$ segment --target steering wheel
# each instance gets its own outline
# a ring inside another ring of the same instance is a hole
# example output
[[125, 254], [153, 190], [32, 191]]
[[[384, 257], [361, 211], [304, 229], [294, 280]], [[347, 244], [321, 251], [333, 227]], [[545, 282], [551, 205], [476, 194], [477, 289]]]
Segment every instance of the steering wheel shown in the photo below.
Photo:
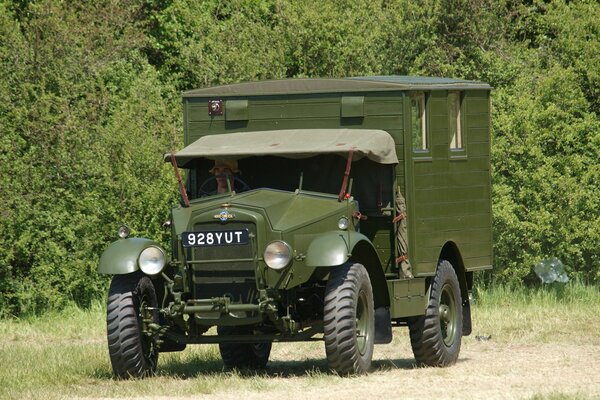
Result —
[[[216, 176], [211, 176], [203, 181], [198, 188], [198, 194], [201, 196], [206, 196], [210, 195], [215, 194], [207, 190], [209, 185], [214, 183], [216, 185]], [[251, 189], [249, 185], [240, 178], [234, 175], [233, 177], [232, 190], [238, 192], [246, 191]], [[241, 186], [240, 190], [235, 190], [236, 182]]]

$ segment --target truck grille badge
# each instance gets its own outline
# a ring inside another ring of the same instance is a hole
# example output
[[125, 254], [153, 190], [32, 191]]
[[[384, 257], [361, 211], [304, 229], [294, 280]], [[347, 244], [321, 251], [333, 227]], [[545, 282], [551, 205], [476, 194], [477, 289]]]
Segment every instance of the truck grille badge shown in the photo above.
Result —
[[214, 215], [213, 218], [218, 219], [223, 222], [225, 222], [230, 219], [234, 219], [235, 217], [235, 215], [230, 213], [226, 210], [222, 210], [219, 214]]

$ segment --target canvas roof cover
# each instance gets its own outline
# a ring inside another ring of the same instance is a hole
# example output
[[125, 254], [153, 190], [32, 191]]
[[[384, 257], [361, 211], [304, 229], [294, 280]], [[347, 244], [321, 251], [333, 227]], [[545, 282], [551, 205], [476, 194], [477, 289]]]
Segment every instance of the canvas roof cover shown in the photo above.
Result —
[[[175, 154], [178, 167], [184, 167], [191, 161], [198, 158], [219, 159], [241, 159], [247, 157], [264, 155], [279, 156], [289, 158], [305, 158], [322, 154], [337, 154], [347, 158], [349, 151], [353, 150], [353, 161], [365, 157], [382, 164], [398, 164], [393, 137], [383, 130], [358, 129], [290, 129], [288, 130], [240, 132], [233, 133], [204, 136], [194, 142]], [[165, 161], [170, 161], [170, 154], [166, 154]]]

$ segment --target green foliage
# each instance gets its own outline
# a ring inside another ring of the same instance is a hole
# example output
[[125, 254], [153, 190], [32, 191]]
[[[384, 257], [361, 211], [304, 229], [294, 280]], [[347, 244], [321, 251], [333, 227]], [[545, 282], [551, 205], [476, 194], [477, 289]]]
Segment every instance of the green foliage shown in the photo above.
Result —
[[[495, 92], [495, 105], [493, 123], [494, 142], [492, 148], [495, 244], [495, 255], [498, 268], [496, 275], [506, 280], [533, 279], [530, 270], [541, 259], [554, 255], [565, 263], [567, 273], [574, 277], [592, 282], [600, 280], [600, 260], [597, 249], [600, 245], [600, 142], [600, 125], [596, 111], [598, 107], [597, 91], [599, 86], [594, 77], [600, 69], [600, 54], [597, 50], [600, 22], [594, 16], [592, 3], [583, 2], [568, 7], [563, 2], [556, 2], [541, 11], [537, 6], [533, 17], [537, 22], [525, 36], [529, 39], [523, 45], [513, 44], [526, 72], [521, 73], [511, 86], [500, 87]], [[580, 58], [581, 51], [589, 57], [584, 60]]]
[[359, 1], [341, 1], [333, 2], [293, 1], [281, 8], [276, 35], [280, 35], [284, 38], [286, 51], [285, 58], [288, 76], [303, 77], [315, 76], [326, 77], [339, 77], [377, 74], [381, 72], [385, 53], [382, 27], [385, 26], [385, 8], [381, 3], [364, 0]]
[[236, 1], [226, 2], [214, 1], [174, 0], [151, 16], [150, 35], [150, 46], [146, 49], [150, 62], [157, 66], [163, 76], [164, 81], [182, 90], [204, 86], [250, 80], [273, 78], [280, 78], [285, 75], [283, 56], [284, 44], [273, 29], [277, 5], [269, 1]]
[[592, 282], [600, 282], [600, 124], [598, 120], [600, 84], [600, 6], [593, 0], [569, 2], [467, 0], [379, 1], [204, 0], [144, 0], [84, 2], [0, 0], [0, 315], [35, 313], [60, 308], [73, 300], [84, 306], [105, 293], [106, 280], [94, 272], [99, 257], [120, 223], [128, 223], [135, 234], [167, 241], [161, 226], [171, 204], [177, 201], [177, 188], [169, 166], [162, 163], [162, 153], [181, 146], [181, 111], [179, 91], [196, 87], [249, 80], [292, 77], [409, 74], [459, 77], [487, 81], [493, 85], [492, 151], [496, 281], [515, 282], [532, 279], [531, 270], [540, 259], [555, 256], [563, 261], [570, 276]]
[[[0, 282], [2, 286], [1, 309], [5, 315], [35, 312], [61, 307], [71, 299], [85, 305], [105, 292], [105, 280], [97, 276], [95, 270], [100, 253], [112, 238], [119, 221], [130, 223], [136, 233], [161, 237], [157, 229], [166, 215], [164, 205], [174, 201], [174, 190], [161, 159], [163, 153], [178, 144], [173, 142], [173, 124], [177, 119], [178, 107], [168, 106], [156, 72], [137, 52], [135, 38], [144, 36], [128, 23], [131, 14], [125, 10], [113, 10], [111, 5], [98, 5], [84, 11], [49, 2], [29, 5], [28, 17], [20, 26], [6, 8], [2, 14], [3, 39], [1, 52], [5, 76], [1, 83], [3, 104], [7, 109], [2, 114], [2, 150], [0, 154], [2, 213], [0, 245]], [[89, 27], [92, 17], [106, 17], [94, 20], [93, 29]]]
[[478, 307], [485, 309], [498, 309], [503, 307], [520, 308], [526, 308], [531, 306], [535, 306], [541, 308], [548, 308], [559, 305], [564, 305], [574, 307], [583, 307], [600, 302], [600, 288], [597, 286], [592, 286], [586, 285], [576, 280], [565, 283], [554, 283], [536, 287], [532, 287], [519, 283], [504, 284], [499, 282], [492, 287], [486, 287], [483, 285], [476, 285], [474, 293], [474, 300]]

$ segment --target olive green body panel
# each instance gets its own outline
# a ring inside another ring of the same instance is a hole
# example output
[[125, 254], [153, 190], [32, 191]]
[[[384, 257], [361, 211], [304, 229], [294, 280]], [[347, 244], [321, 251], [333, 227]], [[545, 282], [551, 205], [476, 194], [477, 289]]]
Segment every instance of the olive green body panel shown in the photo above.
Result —
[[391, 298], [390, 314], [392, 319], [421, 315], [426, 308], [429, 298], [426, 286], [426, 282], [425, 278], [414, 278], [416, 279], [388, 280], [387, 282], [389, 294]]
[[[192, 228], [194, 224], [200, 221], [209, 221], [218, 219], [215, 211], [225, 208], [234, 216], [231, 220], [251, 219], [254, 223], [265, 215], [269, 230], [280, 233], [276, 236], [281, 240], [281, 234], [288, 232], [295, 234], [305, 226], [313, 226], [312, 230], [318, 233], [323, 232], [323, 227], [327, 231], [337, 229], [337, 219], [333, 222], [329, 221], [328, 217], [351, 217], [352, 211], [356, 208], [353, 202], [338, 202], [334, 196], [320, 195], [314, 195], [302, 192], [287, 192], [265, 189], [259, 189], [232, 196], [226, 195], [218, 197], [205, 198], [192, 202], [192, 208], [178, 207], [173, 210], [175, 232], [179, 234]], [[324, 220], [328, 222], [324, 227], [314, 225]]]
[[101, 256], [97, 272], [103, 274], [118, 275], [131, 273], [139, 270], [138, 262], [138, 258], [141, 252], [146, 248], [150, 246], [154, 246], [161, 247], [158, 243], [146, 238], [133, 238], [120, 239], [110, 244]]
[[359, 233], [350, 231], [334, 231], [318, 236], [312, 240], [308, 248], [305, 263], [307, 267], [330, 267], [342, 265], [352, 256], [352, 252], [357, 243], [364, 241], [368, 242], [368, 239], [363, 235]]
[[394, 275], [398, 273], [395, 262], [394, 228], [391, 215], [379, 215], [371, 214], [366, 221], [360, 221], [360, 233], [364, 235], [372, 245], [382, 266], [384, 274]]
[[[456, 262], [463, 262], [460, 268], [467, 272], [491, 268], [492, 262], [491, 197], [490, 164], [490, 90], [462, 91], [461, 120], [463, 145], [461, 150], [450, 149], [448, 93], [443, 91], [430, 93], [426, 104], [429, 147], [428, 151], [405, 149], [407, 196], [410, 258], [415, 276], [429, 276], [434, 275], [443, 246], [452, 243], [460, 251]], [[405, 126], [408, 138], [410, 134], [411, 121], [407, 120]], [[407, 99], [405, 109], [408, 114], [411, 106]]]
[[375, 306], [389, 306], [389, 301], [384, 275], [375, 249], [367, 237], [353, 230], [342, 231], [338, 230], [317, 234], [297, 234], [291, 233], [287, 236], [296, 238], [293, 242], [299, 260], [294, 262], [290, 268], [284, 272], [287, 276], [284, 288], [290, 289], [307, 282], [313, 278], [316, 272], [327, 273], [333, 268], [340, 266], [349, 260], [363, 264], [369, 274], [374, 291]]

